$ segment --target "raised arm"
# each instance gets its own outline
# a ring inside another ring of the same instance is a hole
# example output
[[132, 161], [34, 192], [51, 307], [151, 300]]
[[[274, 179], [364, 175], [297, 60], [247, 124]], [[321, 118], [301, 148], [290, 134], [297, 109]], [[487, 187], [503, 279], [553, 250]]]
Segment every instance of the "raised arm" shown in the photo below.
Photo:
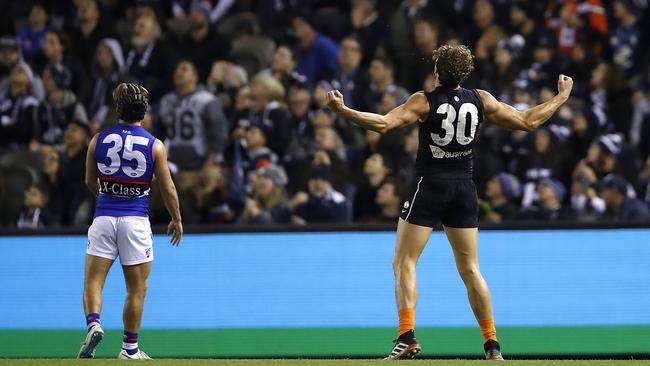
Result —
[[95, 135], [90, 141], [87, 153], [85, 171], [85, 183], [91, 192], [97, 198], [99, 191], [99, 186], [97, 172], [96, 161], [94, 157], [96, 146], [97, 139], [98, 135]]
[[547, 121], [555, 112], [569, 97], [573, 84], [573, 80], [569, 77], [564, 75], [560, 75], [558, 81], [558, 93], [548, 101], [524, 111], [519, 111], [507, 104], [497, 101], [489, 92], [482, 90], [478, 90], [480, 96], [484, 105], [484, 113], [487, 120], [506, 128], [515, 130], [532, 131]]
[[153, 147], [154, 165], [154, 172], [158, 182], [161, 191], [161, 195], [166, 208], [172, 219], [168, 227], [168, 234], [172, 236], [171, 240], [172, 244], [177, 245], [181, 242], [183, 231], [181, 220], [179, 201], [175, 186], [170, 173], [167, 161], [167, 153], [163, 143], [159, 140], [156, 140]]
[[358, 111], [345, 106], [342, 94], [338, 90], [334, 90], [327, 93], [327, 103], [330, 108], [342, 118], [350, 121], [363, 128], [381, 133], [417, 122], [420, 118], [429, 112], [429, 107], [427, 99], [423, 92], [418, 92], [411, 95], [407, 101], [384, 115]]

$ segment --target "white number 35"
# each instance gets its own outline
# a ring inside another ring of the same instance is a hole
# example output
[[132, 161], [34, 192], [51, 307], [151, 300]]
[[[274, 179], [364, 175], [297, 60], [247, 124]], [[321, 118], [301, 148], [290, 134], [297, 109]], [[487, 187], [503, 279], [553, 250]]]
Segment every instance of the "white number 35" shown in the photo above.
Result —
[[[120, 168], [127, 176], [135, 178], [143, 176], [146, 171], [146, 157], [141, 151], [133, 150], [133, 145], [139, 145], [146, 146], [150, 143], [148, 137], [127, 135], [123, 141], [121, 136], [117, 134], [109, 134], [102, 140], [101, 144], [108, 144], [113, 143], [112, 147], [108, 148], [106, 156], [110, 161], [109, 165], [102, 163], [97, 163], [98, 170], [102, 173], [108, 175], [114, 175]], [[129, 161], [135, 160], [137, 164], [135, 169], [128, 165], [122, 167], [122, 159]], [[121, 158], [119, 153], [124, 146]]]

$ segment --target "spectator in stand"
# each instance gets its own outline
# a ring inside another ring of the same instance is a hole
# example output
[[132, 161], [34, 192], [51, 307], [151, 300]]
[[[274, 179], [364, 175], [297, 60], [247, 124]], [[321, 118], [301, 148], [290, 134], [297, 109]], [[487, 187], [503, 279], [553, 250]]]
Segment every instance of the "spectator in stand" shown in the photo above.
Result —
[[23, 57], [30, 62], [32, 62], [41, 54], [43, 46], [45, 35], [48, 29], [47, 25], [48, 21], [48, 13], [44, 3], [37, 2], [32, 5], [28, 19], [28, 24], [26, 25], [17, 32], [17, 36], [22, 52]]
[[241, 111], [236, 115], [234, 127], [235, 127], [234, 135], [236, 140], [243, 138], [243, 133], [249, 126], [256, 126], [263, 130], [265, 135], [269, 137], [268, 142], [271, 149], [279, 156], [283, 156], [286, 148], [288, 146], [291, 135], [288, 123], [289, 114], [281, 103], [285, 96], [285, 90], [280, 82], [272, 76], [266, 75], [259, 75], [251, 82], [250, 87], [251, 107]]
[[[591, 143], [598, 136], [598, 126], [593, 120], [589, 121], [585, 115], [587, 111], [579, 101], [570, 99], [559, 111], [558, 115], [570, 121], [571, 133], [566, 144], [574, 158], [585, 157]], [[575, 168], [576, 161], [572, 161], [572, 163]]]
[[482, 75], [483, 87], [489, 90], [501, 100], [509, 100], [509, 93], [515, 80], [521, 73], [519, 60], [522, 50], [525, 46], [525, 40], [520, 36], [516, 35], [512, 37], [504, 39], [498, 42], [497, 47], [494, 53], [493, 59], [482, 63], [480, 67], [480, 71]]
[[612, 174], [605, 177], [599, 184], [599, 195], [606, 204], [607, 209], [603, 216], [604, 219], [619, 222], [633, 222], [646, 221], [650, 220], [650, 210], [644, 202], [635, 197], [630, 197], [628, 193], [629, 187], [629, 183], [619, 176]]
[[59, 218], [52, 215], [53, 213], [49, 211], [48, 203], [49, 197], [46, 189], [41, 185], [33, 184], [25, 191], [24, 206], [19, 215], [16, 221], [16, 227], [20, 229], [40, 229], [46, 227], [54, 226], [59, 224]]
[[123, 81], [123, 77], [124, 59], [121, 46], [117, 40], [110, 38], [105, 38], [98, 45], [96, 54], [92, 69], [92, 77], [89, 90], [85, 98], [85, 105], [93, 131], [98, 131], [102, 125], [105, 126], [111, 125], [118, 120], [117, 114], [115, 111], [115, 103], [112, 97], [112, 92], [119, 83]]
[[239, 224], [263, 224], [284, 223], [289, 222], [290, 215], [285, 187], [288, 182], [287, 175], [282, 167], [274, 164], [268, 164], [257, 169], [251, 177], [252, 195], [247, 198], [244, 211], [237, 222]]
[[383, 13], [378, 10], [378, 5], [377, 0], [353, 0], [351, 9], [349, 14], [352, 31], [358, 37], [362, 50], [363, 59], [362, 64], [366, 67], [375, 54], [377, 47], [385, 41], [388, 36], [389, 24]]
[[562, 72], [568, 75], [572, 75], [572, 78], [576, 81], [572, 90], [572, 98], [578, 98], [585, 99], [588, 97], [591, 90], [590, 82], [592, 71], [596, 66], [598, 59], [593, 54], [590, 48], [586, 43], [579, 43], [574, 48], [568, 60], [562, 63]]
[[635, 184], [638, 169], [637, 165], [636, 156], [629, 154], [623, 143], [623, 137], [619, 134], [606, 134], [598, 137], [590, 146], [584, 159], [576, 166], [575, 170], [578, 174], [585, 170], [592, 170], [592, 174], [599, 180], [610, 174], [614, 173], [622, 176]]
[[351, 107], [355, 107], [365, 91], [368, 83], [367, 76], [364, 70], [360, 68], [362, 56], [360, 40], [352, 35], [342, 38], [338, 56], [338, 67], [336, 72], [330, 83], [333, 89], [339, 90]]
[[297, 61], [294, 52], [288, 45], [282, 44], [276, 48], [271, 61], [271, 67], [260, 72], [261, 75], [270, 75], [274, 77], [282, 83], [283, 87], [287, 90], [294, 84], [304, 84], [307, 80], [305, 76], [300, 74], [296, 71]]
[[78, 0], [74, 2], [77, 7], [77, 21], [72, 32], [72, 40], [78, 56], [84, 66], [86, 73], [90, 72], [90, 70], [97, 46], [101, 40], [113, 36], [113, 27], [112, 20], [108, 18], [109, 11], [100, 11], [99, 5], [97, 0]]
[[411, 128], [406, 134], [402, 148], [398, 155], [395, 165], [395, 171], [397, 176], [404, 182], [406, 187], [411, 187], [415, 177], [412, 173], [415, 168], [415, 163], [418, 152], [419, 142], [419, 132], [418, 128]]
[[595, 55], [600, 55], [605, 44], [608, 28], [606, 13], [601, 0], [564, 0], [562, 1], [549, 1], [547, 10], [545, 13], [547, 27], [553, 30], [557, 38], [557, 52], [562, 56], [569, 55], [573, 50], [576, 44], [584, 40], [593, 46], [593, 51]]
[[[174, 0], [169, 1], [172, 15], [174, 19], [169, 21], [169, 26], [172, 27], [171, 23], [178, 23], [182, 24], [175, 26], [184, 29], [187, 27], [188, 19], [191, 15], [191, 12], [196, 4], [199, 3], [203, 6], [205, 4], [204, 8], [208, 15], [210, 23], [215, 24], [226, 15], [235, 3], [235, 0], [219, 0], [211, 2], [206, 1], [182, 0]], [[213, 7], [211, 3], [215, 3]]]
[[[396, 74], [399, 78], [399, 83], [417, 91], [419, 87], [413, 88], [411, 84], [413, 82], [412, 78], [413, 52], [415, 48], [414, 35], [413, 36], [414, 28], [413, 26], [416, 21], [432, 14], [437, 14], [439, 9], [444, 8], [437, 6], [440, 1], [426, 0], [403, 0], [399, 6], [392, 15], [390, 27], [391, 32], [389, 46], [395, 59], [397, 65]], [[417, 84], [423, 81], [418, 79]]]
[[534, 41], [532, 45], [533, 53], [533, 61], [523, 73], [532, 81], [536, 88], [553, 87], [554, 79], [558, 72], [557, 67], [558, 62], [555, 57], [554, 50], [555, 47], [554, 40], [551, 36], [546, 35], [542, 35]]
[[160, 27], [155, 17], [143, 14], [138, 17], [135, 22], [133, 35], [131, 39], [131, 43], [132, 49], [128, 52], [125, 63], [125, 71], [132, 76], [141, 82], [144, 87], [151, 93], [151, 100], [154, 102], [161, 98], [166, 91], [171, 89], [170, 84], [176, 62], [176, 57], [168, 49], [166, 44], [160, 39], [161, 33]]
[[[290, 112], [289, 123], [292, 137], [289, 145], [286, 150], [283, 163], [291, 172], [297, 172], [293, 168], [305, 163], [310, 159], [314, 143], [314, 130], [313, 121], [315, 113], [310, 107], [311, 103], [311, 94], [306, 84], [296, 84], [289, 88], [288, 98], [289, 114]], [[296, 177], [292, 175], [289, 180], [294, 180]]]
[[326, 165], [317, 165], [312, 168], [309, 173], [308, 188], [309, 193], [302, 192], [298, 192], [292, 200], [290, 207], [295, 207], [292, 212], [291, 221], [295, 224], [301, 225], [315, 223], [329, 223], [344, 222], [348, 221], [346, 202], [345, 196], [339, 192], [333, 189], [331, 182], [332, 178], [331, 168]]
[[414, 22], [413, 30], [416, 52], [415, 57], [411, 57], [407, 60], [409, 67], [401, 69], [409, 74], [400, 76], [400, 80], [406, 81], [405, 87], [409, 90], [420, 90], [423, 80], [425, 80], [428, 74], [432, 73], [434, 69], [433, 60], [431, 56], [433, 51], [439, 46], [440, 30], [439, 24], [429, 18], [421, 18]]
[[[544, 32], [542, 27], [536, 21], [537, 16], [539, 13], [535, 12], [538, 10], [535, 4], [524, 0], [517, 1], [513, 1], [510, 5], [510, 10], [509, 15], [510, 25], [513, 29], [514, 33], [524, 37], [524, 44], [532, 44]], [[530, 62], [532, 58], [532, 49], [528, 47], [523, 50], [522, 59], [525, 62]]]
[[226, 182], [221, 167], [217, 165], [212, 164], [201, 169], [192, 183], [181, 192], [180, 198], [183, 220], [189, 224], [213, 224], [228, 221], [222, 214], [221, 206], [224, 205], [226, 196]]
[[640, 30], [637, 17], [638, 11], [633, 0], [615, 0], [613, 3], [613, 14], [619, 24], [613, 31], [610, 37], [610, 42], [612, 47], [614, 63], [623, 69], [628, 77], [632, 76], [639, 71], [639, 45]]
[[502, 172], [488, 180], [485, 195], [487, 200], [480, 200], [479, 209], [479, 217], [481, 222], [494, 223], [496, 224], [516, 220], [519, 212], [517, 201], [521, 194], [521, 186], [519, 181], [514, 175]]
[[367, 110], [374, 113], [378, 112], [384, 93], [396, 93], [399, 100], [406, 100], [409, 95], [408, 91], [402, 87], [395, 84], [394, 75], [394, 65], [392, 61], [386, 58], [376, 58], [371, 62], [369, 70], [370, 82], [371, 82], [369, 90], [365, 94], [364, 100], [359, 102], [364, 106], [363, 110]]
[[217, 34], [211, 26], [210, 21], [210, 14], [211, 10], [208, 4], [204, 2], [193, 2], [188, 19], [190, 28], [189, 33], [181, 38], [177, 44], [177, 48], [181, 57], [190, 60], [197, 68], [200, 80], [205, 80], [208, 76], [214, 62], [218, 60], [227, 60], [230, 52], [230, 42]]
[[72, 77], [70, 72], [63, 64], [48, 64], [43, 72], [42, 78], [46, 97], [44, 101], [39, 107], [39, 111], [38, 115], [40, 126], [40, 132], [39, 141], [48, 144], [59, 145], [63, 140], [63, 135], [69, 122], [73, 120], [87, 122], [87, 114], [82, 104], [78, 102], [75, 94], [69, 89]]
[[[11, 71], [21, 60], [18, 42], [14, 37], [8, 36], [2, 36], [0, 39], [0, 97], [8, 93], [10, 84], [9, 77]], [[31, 94], [40, 101], [44, 98], [44, 94], [42, 82], [35, 74], [31, 82]]]
[[592, 103], [591, 108], [594, 115], [597, 116], [599, 124], [604, 131], [602, 132], [609, 132], [613, 130], [625, 134], [629, 133], [631, 124], [633, 108], [631, 99], [632, 93], [630, 88], [621, 69], [612, 63], [600, 62], [592, 72], [590, 81], [591, 93], [589, 97]]
[[41, 74], [48, 65], [63, 64], [71, 73], [70, 89], [76, 94], [80, 92], [84, 86], [85, 67], [71, 51], [72, 46], [70, 39], [65, 33], [57, 31], [48, 31], [45, 36], [43, 48], [43, 54], [45, 58], [38, 69]]
[[251, 126], [246, 131], [244, 136], [245, 146], [244, 170], [251, 172], [264, 165], [269, 163], [276, 164], [278, 163], [278, 157], [267, 145], [267, 138], [262, 129], [256, 126]]
[[33, 77], [32, 69], [26, 64], [21, 62], [14, 66], [9, 77], [9, 88], [7, 92], [0, 97], [0, 151], [26, 149], [29, 143], [34, 139], [38, 126], [37, 112], [39, 104], [38, 100], [30, 94], [31, 84]]
[[65, 219], [71, 224], [75, 226], [87, 226], [91, 221], [94, 211], [94, 198], [85, 185], [85, 177], [86, 159], [91, 130], [89, 124], [85, 121], [72, 119], [66, 128], [63, 137], [63, 162], [62, 166], [65, 170], [65, 174], [69, 177], [70, 189], [71, 195], [68, 207], [68, 211]]
[[606, 207], [605, 202], [598, 196], [596, 191], [598, 180], [593, 169], [581, 167], [585, 163], [581, 162], [578, 169], [574, 170], [571, 191], [571, 206], [576, 213], [578, 221], [585, 222], [593, 222], [599, 219], [605, 211]]
[[313, 20], [307, 15], [295, 17], [292, 22], [293, 29], [298, 40], [299, 46], [297, 54], [299, 61], [297, 71], [301, 74], [306, 76], [308, 84], [313, 87], [319, 80], [326, 80], [336, 72], [336, 67], [338, 51], [338, 45], [331, 39], [318, 33], [314, 26]]
[[291, 28], [294, 15], [313, 9], [309, 9], [310, 2], [298, 1], [258, 1], [255, 8], [257, 17], [260, 24], [260, 28], [264, 29], [264, 32], [276, 41], [286, 40], [287, 36], [287, 29]]
[[220, 162], [222, 158], [222, 154], [227, 144], [229, 126], [224, 114], [219, 100], [212, 94], [198, 86], [198, 73], [192, 62], [186, 60], [178, 63], [174, 75], [174, 91], [166, 94], [155, 108], [154, 117], [154, 123], [157, 137], [164, 141], [168, 148], [169, 160], [178, 170], [178, 184], [181, 191], [191, 186], [202, 168]]
[[71, 194], [68, 179], [61, 167], [61, 154], [50, 145], [43, 145], [40, 152], [43, 157], [43, 170], [41, 178], [42, 184], [47, 193], [48, 198], [48, 206], [53, 217], [58, 218], [59, 223], [65, 225], [70, 224], [64, 220], [64, 214], [67, 212], [68, 198]]
[[216, 61], [213, 65], [206, 83], [207, 90], [214, 94], [218, 97], [222, 104], [226, 115], [228, 119], [232, 119], [236, 110], [236, 102], [238, 94], [245, 89], [248, 82], [248, 75], [245, 69], [241, 66], [225, 61]]
[[563, 206], [562, 202], [566, 193], [566, 190], [563, 184], [557, 180], [549, 178], [540, 180], [537, 184], [538, 206], [532, 206], [525, 208], [521, 213], [521, 219], [529, 221], [544, 221], [548, 222], [555, 221], [559, 221], [563, 222], [575, 220], [575, 213], [570, 206]]
[[495, 22], [495, 12], [494, 7], [489, 0], [477, 0], [474, 4], [473, 20], [475, 25], [478, 30], [476, 39], [474, 44], [473, 51], [478, 61], [484, 60], [490, 58], [495, 50], [499, 41], [507, 37], [502, 28]]
[[377, 191], [375, 200], [374, 201], [380, 210], [371, 218], [366, 219], [365, 221], [372, 222], [396, 223], [400, 215], [402, 207], [402, 203], [405, 198], [404, 186], [396, 179], [388, 177], [381, 185]]
[[18, 41], [13, 37], [3, 35], [0, 39], [0, 96], [4, 96], [9, 88], [9, 75], [14, 66], [20, 61], [20, 54], [18, 46]]
[[390, 175], [390, 170], [386, 164], [383, 156], [375, 152], [366, 159], [363, 168], [363, 175], [355, 195], [354, 208], [354, 219], [358, 221], [365, 221], [372, 217], [379, 212], [379, 207], [375, 199], [378, 190]]
[[529, 154], [525, 158], [520, 160], [515, 168], [517, 177], [524, 182], [533, 182], [543, 178], [555, 178], [564, 181], [568, 181], [570, 172], [567, 169], [566, 163], [570, 158], [564, 148], [559, 138], [548, 125], [539, 129], [532, 133], [532, 148]]
[[639, 173], [638, 177], [640, 198], [641, 196], [646, 204], [650, 205], [650, 156], [647, 156], [643, 168]]
[[[335, 189], [341, 191], [346, 191], [350, 183], [350, 174], [345, 157], [345, 147], [341, 138], [335, 129], [331, 127], [322, 127], [315, 130], [314, 143], [314, 158], [316, 165], [321, 164], [330, 166], [332, 170], [332, 177], [331, 182]], [[300, 170], [303, 172], [308, 171], [308, 168]], [[319, 111], [317, 115], [321, 112]]]

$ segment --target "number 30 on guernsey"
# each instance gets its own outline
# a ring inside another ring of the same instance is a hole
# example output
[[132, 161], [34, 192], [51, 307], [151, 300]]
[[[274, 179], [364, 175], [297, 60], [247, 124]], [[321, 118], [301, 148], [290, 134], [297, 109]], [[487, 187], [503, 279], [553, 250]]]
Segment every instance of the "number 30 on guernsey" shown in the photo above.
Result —
[[[446, 115], [442, 120], [441, 128], [445, 131], [443, 136], [435, 133], [431, 133], [432, 140], [439, 146], [445, 146], [449, 144], [455, 136], [457, 142], [461, 145], [466, 145], [474, 140], [478, 122], [478, 111], [476, 106], [471, 103], [466, 103], [462, 104], [457, 112], [453, 106], [449, 103], [445, 103], [440, 105], [436, 111], [437, 114]], [[469, 136], [465, 135], [468, 115], [470, 120], [470, 127]], [[456, 119], [458, 115], [457, 127], [455, 127], [453, 123]]]

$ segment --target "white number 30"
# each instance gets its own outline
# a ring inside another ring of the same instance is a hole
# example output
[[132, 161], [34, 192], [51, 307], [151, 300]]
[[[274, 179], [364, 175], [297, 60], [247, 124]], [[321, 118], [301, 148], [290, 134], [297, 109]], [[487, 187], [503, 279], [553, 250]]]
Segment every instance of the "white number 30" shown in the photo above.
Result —
[[[445, 132], [443, 136], [435, 133], [431, 133], [432, 140], [439, 146], [445, 146], [451, 142], [455, 135], [457, 142], [461, 145], [466, 145], [475, 139], [474, 138], [478, 123], [478, 111], [476, 106], [471, 103], [466, 103], [462, 104], [457, 112], [453, 106], [449, 103], [445, 103], [440, 105], [436, 111], [437, 114], [444, 114], [445, 116], [441, 126]], [[470, 127], [469, 136], [465, 135], [468, 114], [470, 119]], [[455, 120], [458, 115], [458, 121], [455, 129], [453, 123]]]
[[[108, 134], [101, 143], [106, 144], [114, 143], [112, 147], [108, 148], [107, 153], [107, 157], [110, 161], [109, 165], [102, 163], [97, 163], [98, 170], [102, 173], [108, 175], [114, 175], [121, 167], [123, 172], [128, 176], [136, 178], [144, 175], [146, 171], [146, 156], [141, 152], [133, 149], [133, 145], [138, 145], [147, 146], [149, 143], [149, 139], [142, 136], [137, 136], [127, 135], [123, 142], [121, 135], [116, 134]], [[122, 159], [129, 161], [135, 160], [137, 164], [136, 168], [129, 166], [122, 166]], [[119, 153], [124, 146], [121, 158]]]

